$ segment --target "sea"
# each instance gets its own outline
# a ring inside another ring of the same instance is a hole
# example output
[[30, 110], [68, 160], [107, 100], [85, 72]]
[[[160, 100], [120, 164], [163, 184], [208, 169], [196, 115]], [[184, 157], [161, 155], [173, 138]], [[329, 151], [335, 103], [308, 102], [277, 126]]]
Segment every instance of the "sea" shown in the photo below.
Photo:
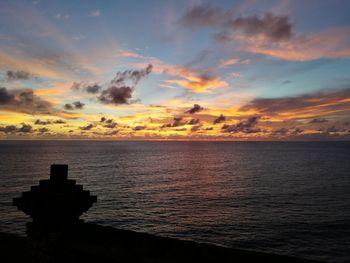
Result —
[[69, 177], [98, 197], [98, 202], [82, 217], [85, 221], [118, 228], [229, 247], [287, 255], [329, 262], [350, 262], [350, 142], [198, 142], [176, 141], [0, 141], [0, 231], [25, 235], [25, 223], [31, 219], [12, 206], [12, 198], [20, 196], [21, 192], [29, 190], [31, 185], [37, 185], [40, 179], [48, 179], [50, 164], [69, 164]]

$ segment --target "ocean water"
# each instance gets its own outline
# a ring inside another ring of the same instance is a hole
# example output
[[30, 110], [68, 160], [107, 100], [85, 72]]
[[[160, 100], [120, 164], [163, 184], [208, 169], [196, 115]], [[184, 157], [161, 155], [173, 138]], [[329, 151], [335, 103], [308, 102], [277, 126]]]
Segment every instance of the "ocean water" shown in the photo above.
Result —
[[24, 223], [30, 219], [11, 205], [12, 198], [18, 196], [40, 180], [48, 178], [50, 163], [69, 163], [69, 176], [98, 196], [98, 202], [82, 217], [87, 221], [119, 228], [190, 240], [246, 249], [301, 257], [331, 262], [350, 262], [350, 142], [143, 142], [81, 141], [0, 141], [0, 231], [24, 234]]

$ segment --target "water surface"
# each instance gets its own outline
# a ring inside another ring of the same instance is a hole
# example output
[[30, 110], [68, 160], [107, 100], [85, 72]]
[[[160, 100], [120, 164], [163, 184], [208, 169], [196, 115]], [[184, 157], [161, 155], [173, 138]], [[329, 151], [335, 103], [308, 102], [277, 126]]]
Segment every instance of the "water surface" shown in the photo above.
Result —
[[48, 178], [50, 163], [64, 163], [69, 164], [70, 177], [98, 196], [98, 203], [94, 205], [83, 218], [88, 221], [119, 228], [227, 246], [302, 257], [333, 262], [349, 262], [350, 230], [350, 142], [122, 142], [78, 141], [0, 141], [0, 231], [24, 234], [24, 224], [29, 218], [11, 206], [11, 200], [40, 180]]

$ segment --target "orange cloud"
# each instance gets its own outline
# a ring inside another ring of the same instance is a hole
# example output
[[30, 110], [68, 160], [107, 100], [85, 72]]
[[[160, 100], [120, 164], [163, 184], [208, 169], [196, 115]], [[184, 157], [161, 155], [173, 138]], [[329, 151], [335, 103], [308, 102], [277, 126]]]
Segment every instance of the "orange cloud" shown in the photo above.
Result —
[[293, 38], [288, 41], [273, 43], [260, 36], [261, 37], [248, 37], [242, 36], [234, 37], [235, 39], [240, 41], [245, 44], [240, 49], [253, 53], [261, 54], [285, 60], [298, 61], [311, 60], [323, 58], [350, 58], [350, 27], [340, 27], [338, 28], [332, 28], [322, 32]]

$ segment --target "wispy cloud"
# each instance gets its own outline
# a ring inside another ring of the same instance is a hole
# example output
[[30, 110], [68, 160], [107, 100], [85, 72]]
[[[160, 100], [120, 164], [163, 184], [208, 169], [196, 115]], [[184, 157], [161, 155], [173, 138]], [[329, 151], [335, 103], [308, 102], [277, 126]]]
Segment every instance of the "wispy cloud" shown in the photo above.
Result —
[[[346, 114], [350, 112], [350, 89], [343, 89], [341, 90], [335, 90], [319, 92], [292, 97], [274, 98], [258, 98], [253, 100], [240, 108], [240, 111], [245, 111], [254, 112], [258, 114], [269, 116], [279, 116], [280, 118], [293, 119], [314, 118], [320, 116], [325, 116], [335, 114]], [[318, 123], [321, 119], [317, 119]]]
[[97, 17], [101, 16], [101, 12], [100, 9], [95, 9], [91, 11], [89, 15], [92, 17]]

